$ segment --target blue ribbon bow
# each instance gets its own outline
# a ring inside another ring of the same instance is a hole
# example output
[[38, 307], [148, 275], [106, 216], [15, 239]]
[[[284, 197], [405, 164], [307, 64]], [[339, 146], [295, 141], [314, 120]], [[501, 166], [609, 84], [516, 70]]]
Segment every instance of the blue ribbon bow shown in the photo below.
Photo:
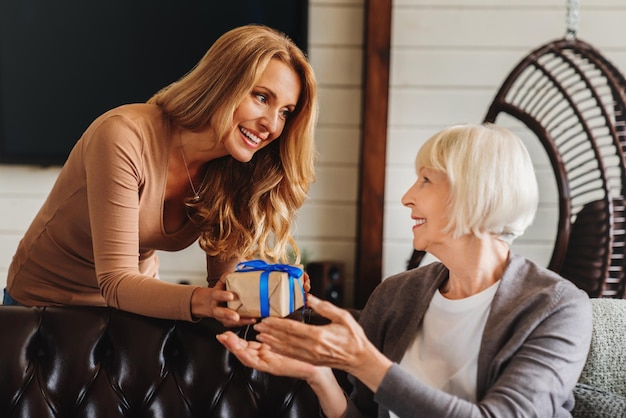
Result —
[[298, 283], [304, 300], [306, 299], [304, 290], [301, 283], [297, 279], [303, 275], [303, 270], [294, 266], [286, 264], [269, 264], [264, 261], [260, 260], [253, 260], [237, 263], [236, 270], [241, 272], [256, 271], [262, 271], [260, 278], [260, 305], [261, 317], [268, 317], [270, 313], [269, 282], [269, 275], [272, 271], [285, 272], [289, 274], [289, 287], [290, 291], [289, 308], [291, 314], [294, 310], [295, 288], [295, 283]]

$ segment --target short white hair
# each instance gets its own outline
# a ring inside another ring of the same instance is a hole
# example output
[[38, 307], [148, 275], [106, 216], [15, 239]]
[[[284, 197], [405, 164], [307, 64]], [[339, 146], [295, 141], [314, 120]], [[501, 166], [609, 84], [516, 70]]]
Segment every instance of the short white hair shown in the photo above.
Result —
[[445, 173], [450, 183], [449, 222], [447, 229], [455, 238], [469, 233], [479, 236], [485, 233], [490, 233], [509, 243], [522, 234], [534, 219], [538, 202], [538, 187], [531, 158], [521, 139], [507, 129], [491, 124], [468, 124], [451, 126], [435, 134], [422, 146], [416, 158], [416, 169], [429, 168]]

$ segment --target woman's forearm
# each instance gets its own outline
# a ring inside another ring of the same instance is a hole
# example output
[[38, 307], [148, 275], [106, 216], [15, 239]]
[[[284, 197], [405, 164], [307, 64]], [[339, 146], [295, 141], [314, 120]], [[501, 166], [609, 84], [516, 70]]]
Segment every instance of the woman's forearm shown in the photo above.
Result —
[[317, 367], [318, 372], [307, 378], [307, 382], [313, 390], [317, 396], [321, 407], [326, 417], [330, 418], [341, 417], [344, 415], [347, 408], [347, 401], [346, 396], [334, 375], [332, 369], [325, 367]]
[[355, 367], [346, 368], [346, 371], [351, 374], [369, 388], [374, 393], [376, 392], [385, 376], [393, 364], [394, 363], [372, 345], [368, 341], [367, 348], [359, 357]]

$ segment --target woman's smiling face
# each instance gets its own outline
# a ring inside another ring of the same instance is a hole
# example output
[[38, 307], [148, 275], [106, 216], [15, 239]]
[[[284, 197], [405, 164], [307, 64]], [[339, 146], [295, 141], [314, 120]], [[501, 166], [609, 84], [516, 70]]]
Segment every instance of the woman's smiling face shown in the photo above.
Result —
[[449, 222], [448, 208], [450, 193], [450, 184], [446, 175], [439, 171], [427, 168], [420, 168], [418, 172], [418, 179], [409, 189], [402, 198], [402, 204], [411, 209], [411, 217], [415, 222], [413, 226], [413, 245], [415, 249], [427, 251], [435, 256], [437, 247], [450, 239], [451, 234], [444, 232]]
[[235, 110], [233, 118], [233, 129], [225, 136], [224, 145], [231, 156], [241, 162], [249, 162], [255, 152], [264, 147], [280, 136], [291, 113], [295, 110], [301, 90], [301, 82], [296, 72], [287, 64], [277, 59], [272, 58], [256, 83], [248, 94]]

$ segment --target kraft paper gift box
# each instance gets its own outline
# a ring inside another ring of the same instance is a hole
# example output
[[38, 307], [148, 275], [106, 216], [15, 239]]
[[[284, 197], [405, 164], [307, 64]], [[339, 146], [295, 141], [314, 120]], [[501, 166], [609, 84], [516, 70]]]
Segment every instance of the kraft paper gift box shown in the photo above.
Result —
[[225, 276], [226, 289], [236, 294], [238, 299], [227, 303], [228, 307], [238, 312], [241, 316], [252, 317], [264, 317], [268, 316], [283, 317], [304, 306], [305, 301], [302, 278], [302, 269], [294, 266], [281, 264], [268, 264], [261, 260], [255, 260], [247, 262], [239, 263], [236, 271]]

